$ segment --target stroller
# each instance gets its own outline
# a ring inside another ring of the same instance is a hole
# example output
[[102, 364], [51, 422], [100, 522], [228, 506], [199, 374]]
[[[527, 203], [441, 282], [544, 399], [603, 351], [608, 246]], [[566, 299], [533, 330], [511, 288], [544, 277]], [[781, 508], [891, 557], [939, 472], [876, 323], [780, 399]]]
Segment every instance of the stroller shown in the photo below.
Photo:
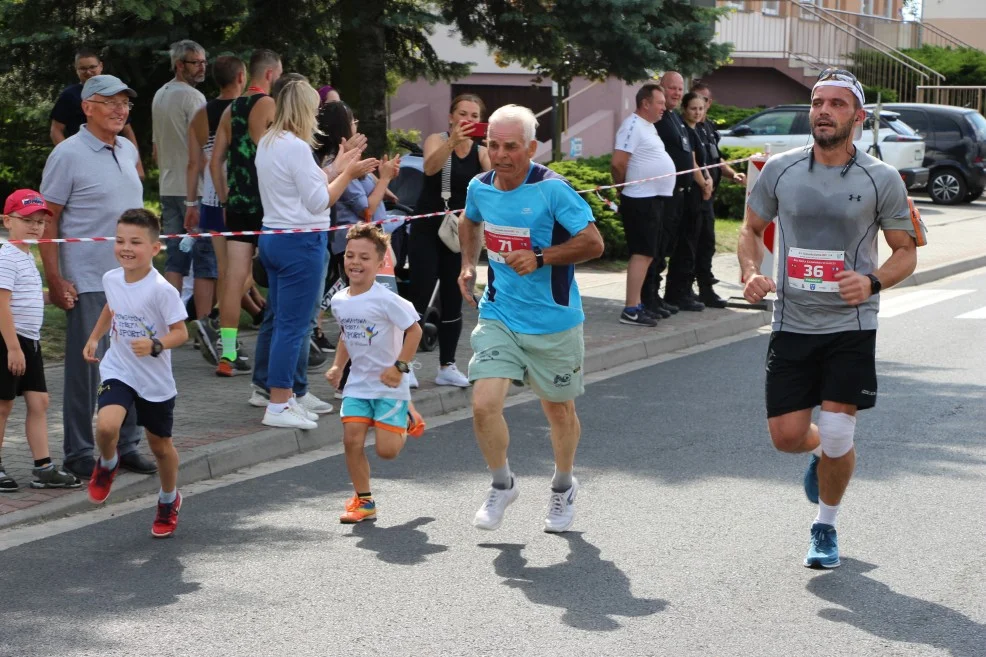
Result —
[[[409, 216], [415, 214], [415, 206], [424, 183], [423, 160], [423, 152], [420, 146], [403, 138], [397, 144], [409, 151], [407, 155], [402, 156], [400, 174], [390, 182], [389, 188], [401, 201], [400, 203], [386, 202], [385, 206], [389, 217]], [[413, 229], [412, 222], [406, 221], [391, 233], [391, 242], [395, 257], [394, 269], [397, 281], [398, 292], [403, 298], [411, 300], [411, 277], [413, 273], [408, 266], [409, 231]], [[419, 347], [420, 351], [431, 352], [438, 346], [437, 335], [441, 316], [439, 300], [439, 284], [437, 280], [423, 318], [423, 334]]]

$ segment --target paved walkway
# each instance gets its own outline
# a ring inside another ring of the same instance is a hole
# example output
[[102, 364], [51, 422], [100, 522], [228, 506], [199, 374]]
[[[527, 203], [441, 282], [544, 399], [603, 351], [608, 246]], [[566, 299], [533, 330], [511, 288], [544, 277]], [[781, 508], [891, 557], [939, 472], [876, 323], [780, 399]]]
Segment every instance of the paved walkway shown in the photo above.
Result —
[[[270, 429], [261, 425], [263, 410], [249, 406], [250, 376], [219, 380], [191, 342], [172, 354], [179, 395], [175, 416], [175, 443], [183, 457], [182, 481], [188, 482], [217, 476], [250, 465], [340, 441], [342, 429], [336, 414], [322, 417], [318, 429], [310, 432]], [[770, 321], [766, 313], [741, 307], [697, 313], [681, 313], [651, 329], [627, 326], [617, 322], [624, 293], [625, 274], [583, 267], [577, 273], [586, 311], [586, 371], [598, 371], [739, 333]], [[920, 203], [929, 231], [929, 246], [920, 250], [918, 271], [909, 283], [920, 283], [986, 265], [982, 244], [986, 242], [986, 202], [950, 209]], [[24, 438], [24, 405], [18, 401], [7, 428], [1, 455], [6, 471], [21, 484], [21, 492], [0, 495], [0, 527], [86, 509], [85, 491], [30, 490], [32, 459]], [[415, 402], [426, 419], [469, 406], [469, 390], [436, 387], [433, 382], [439, 359], [437, 351], [419, 354], [421, 388], [414, 393]], [[62, 368], [54, 365], [47, 370], [51, 402], [49, 416], [49, 441], [54, 461], [61, 463], [62, 428], [61, 424]], [[722, 282], [718, 287], [720, 295], [739, 297], [738, 268], [734, 254], [716, 255], [714, 270]], [[113, 491], [116, 500], [157, 490], [157, 479], [124, 473]], [[471, 354], [467, 338], [476, 321], [476, 311], [467, 308], [457, 361], [464, 371]], [[309, 374], [314, 394], [332, 401], [332, 392], [322, 376], [329, 363]], [[249, 331], [244, 336], [250, 350], [255, 336]]]

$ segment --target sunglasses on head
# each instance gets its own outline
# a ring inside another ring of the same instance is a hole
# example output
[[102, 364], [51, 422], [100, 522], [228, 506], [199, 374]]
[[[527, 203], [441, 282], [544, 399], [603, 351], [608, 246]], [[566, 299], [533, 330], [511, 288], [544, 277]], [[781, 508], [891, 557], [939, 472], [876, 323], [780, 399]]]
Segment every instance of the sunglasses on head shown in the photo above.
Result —
[[854, 74], [844, 69], [832, 68], [828, 68], [820, 73], [817, 81], [820, 82], [831, 80], [837, 80], [847, 82], [854, 84], [858, 84], [858, 81]]

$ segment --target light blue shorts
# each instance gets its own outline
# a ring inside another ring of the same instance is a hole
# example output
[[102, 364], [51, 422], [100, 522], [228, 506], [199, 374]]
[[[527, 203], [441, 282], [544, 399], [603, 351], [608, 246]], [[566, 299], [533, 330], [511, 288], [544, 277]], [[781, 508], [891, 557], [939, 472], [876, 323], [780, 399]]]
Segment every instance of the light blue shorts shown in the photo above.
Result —
[[386, 398], [374, 399], [364, 399], [352, 397], [344, 397], [340, 411], [340, 417], [343, 423], [361, 423], [402, 434], [407, 431], [409, 408], [409, 402], [405, 400], [398, 400]]

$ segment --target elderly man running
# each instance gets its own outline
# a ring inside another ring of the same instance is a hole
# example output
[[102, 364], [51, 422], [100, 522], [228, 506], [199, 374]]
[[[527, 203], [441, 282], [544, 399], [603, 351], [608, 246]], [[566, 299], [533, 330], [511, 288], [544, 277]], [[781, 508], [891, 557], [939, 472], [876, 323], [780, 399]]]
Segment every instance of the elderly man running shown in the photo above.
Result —
[[472, 524], [482, 530], [495, 530], [501, 525], [506, 507], [518, 498], [518, 487], [507, 461], [509, 435], [502, 408], [510, 383], [529, 383], [540, 399], [549, 424], [556, 463], [544, 531], [565, 532], [573, 524], [578, 483], [571, 473], [581, 430], [573, 399], [583, 392], [583, 313], [573, 265], [602, 255], [604, 245], [588, 205], [561, 176], [531, 160], [536, 150], [536, 120], [530, 109], [508, 104], [492, 114], [489, 119], [488, 148], [493, 169], [474, 178], [467, 189], [466, 208], [458, 228], [463, 262], [458, 284], [467, 303], [477, 305], [473, 294], [479, 253], [485, 243], [490, 263], [487, 288], [479, 304], [479, 322], [470, 339], [474, 354], [469, 366], [469, 380], [474, 383], [473, 415], [477, 441], [494, 479], [486, 500], [478, 511]]

